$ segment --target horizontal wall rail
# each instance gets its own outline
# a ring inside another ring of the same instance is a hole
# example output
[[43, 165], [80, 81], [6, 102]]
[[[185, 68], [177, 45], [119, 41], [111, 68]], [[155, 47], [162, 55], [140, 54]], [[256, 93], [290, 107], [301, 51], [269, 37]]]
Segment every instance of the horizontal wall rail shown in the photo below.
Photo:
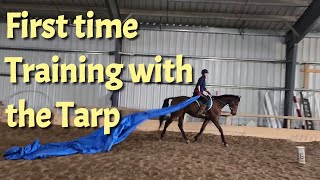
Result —
[[[239, 62], [246, 62], [263, 63], [282, 64], [284, 64], [288, 62], [285, 60], [274, 60], [268, 59], [242, 58], [221, 57], [215, 57], [201, 56], [197, 56], [183, 55], [184, 58], [193, 59], [198, 59], [212, 61], [220, 61]], [[154, 57], [158, 55], [160, 55], [163, 57], [174, 58], [177, 56], [175, 55], [170, 54], [166, 54], [146, 53], [141, 53], [123, 52], [119, 52], [119, 54], [126, 56], [133, 56], [150, 57]], [[302, 60], [296, 63], [301, 65], [305, 64], [309, 64], [320, 65], [320, 62], [305, 62]], [[113, 52], [110, 52], [109, 55], [113, 55]]]
[[229, 113], [227, 112], [222, 112], [222, 114], [221, 115], [226, 117], [226, 125], [232, 125], [231, 120], [232, 117], [250, 117], [254, 119], [251, 120], [259, 120], [254, 118], [271, 118], [280, 119], [284, 119], [288, 120], [287, 124], [288, 124], [287, 128], [289, 129], [292, 127], [290, 127], [291, 125], [290, 120], [312, 121], [320, 121], [320, 118], [309, 118], [305, 117], [287, 116], [277, 116], [261, 114], [256, 114], [238, 113], [237, 115], [233, 116]]
[[[216, 87], [232, 89], [237, 89], [256, 90], [266, 90], [281, 91], [285, 91], [288, 90], [282, 87], [262, 87], [248, 86], [234, 85], [230, 85], [212, 84], [208, 84], [205, 86], [210, 87]], [[197, 85], [194, 83], [168, 83], [162, 82], [158, 83], [152, 82], [147, 83], [150, 84], [159, 84], [176, 85], [180, 85], [191, 86]], [[295, 89], [295, 91], [310, 92], [320, 92], [320, 89]], [[0, 73], [0, 76], [9, 77], [10, 77], [10, 73]], [[130, 80], [121, 80], [125, 83], [134, 83]], [[17, 77], [23, 77], [23, 75], [21, 74], [17, 74]], [[35, 76], [32, 74], [30, 74], [30, 78], [34, 78]], [[107, 76], [105, 80], [108, 81], [109, 79]], [[95, 80], [98, 80], [97, 76], [96, 78], [95, 76]], [[69, 77], [67, 77], [67, 79], [72, 79]]]
[[[242, 113], [239, 113], [233, 117], [250, 117], [267, 118], [272, 118], [283, 119], [300, 120], [305, 120], [316, 121], [320, 121], [320, 118], [311, 118], [303, 117], [287, 116], [277, 116], [261, 114], [252, 114]], [[225, 116], [232, 116], [231, 114], [227, 112], [223, 112], [222, 115]]]
[[[216, 61], [233, 61], [237, 62], [241, 61], [242, 62], [248, 62], [267, 63], [280, 63], [278, 64], [286, 63], [286, 61], [284, 60], [279, 60], [261, 59], [257, 59], [251, 58], [253, 59], [245, 58], [233, 58], [219, 57], [215, 57], [197, 56], [183, 55], [184, 58], [194, 59], [198, 59]], [[150, 57], [156, 57], [154, 56], [160, 55], [163, 57], [168, 57], [173, 58], [177, 56], [175, 55], [169, 54], [165, 54], [147, 53], [138, 53], [124, 52], [120, 52], [121, 55], [129, 56], [133, 56]]]
[[[102, 51], [84, 50], [76, 49], [70, 50], [64, 49], [60, 49], [38, 48], [18, 47], [0, 46], [0, 50], [4, 50], [25, 51], [29, 51], [50, 52], [72, 53], [94, 54], [103, 54], [114, 55], [114, 51]], [[285, 60], [281, 60], [261, 59], [257, 59], [251, 58], [253, 59], [243, 58], [233, 58], [219, 57], [215, 57], [197, 56], [183, 55], [184, 58], [195, 59], [199, 59], [213, 61], [219, 61], [240, 62], [248, 62], [263, 63], [284, 64], [288, 62]], [[129, 56], [153, 57], [154, 57], [160, 54], [152, 53], [139, 53], [123, 52], [119, 52], [120, 55]], [[320, 65], [320, 62], [305, 62], [302, 60], [296, 63], [302, 65], [306, 64], [315, 65]], [[167, 57], [171, 58], [176, 57], [176, 55], [164, 54], [163, 57]]]
[[162, 25], [164, 24], [150, 23], [144, 23], [140, 22], [139, 29], [142, 30], [162, 31], [181, 32], [201, 33], [218, 34], [228, 34], [237, 35], [258, 36], [266, 36], [284, 38], [286, 32], [284, 31], [261, 30], [257, 30], [247, 29], [244, 32], [240, 33], [239, 29], [227, 28], [219, 28], [213, 27], [199, 26], [176, 24], [168, 24]]

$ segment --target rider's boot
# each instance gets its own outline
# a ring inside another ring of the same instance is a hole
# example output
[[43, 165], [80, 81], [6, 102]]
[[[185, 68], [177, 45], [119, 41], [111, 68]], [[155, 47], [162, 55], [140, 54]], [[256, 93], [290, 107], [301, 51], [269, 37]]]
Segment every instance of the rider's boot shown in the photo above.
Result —
[[206, 109], [206, 105], [202, 104], [199, 109], [199, 110], [197, 114], [197, 116], [204, 118], [206, 116], [205, 113]]

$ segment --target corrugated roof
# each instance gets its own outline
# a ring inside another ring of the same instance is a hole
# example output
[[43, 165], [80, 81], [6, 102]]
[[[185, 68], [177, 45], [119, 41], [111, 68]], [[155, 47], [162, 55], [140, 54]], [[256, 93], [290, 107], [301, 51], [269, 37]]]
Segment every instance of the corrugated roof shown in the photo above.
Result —
[[29, 1], [23, 0], [10, 0], [6, 2], [9, 3], [16, 3], [29, 4], [54, 5], [62, 5], [79, 6], [89, 6], [98, 7], [105, 6], [105, 4], [104, 0], [27, 0]]
[[[66, 18], [70, 19], [74, 19], [78, 15], [86, 15], [87, 10], [94, 8], [100, 9], [95, 12], [95, 18], [106, 18], [108, 13], [105, 2], [104, 0], [27, 0], [29, 1], [21, 0], [11, 0], [4, 3], [6, 7], [0, 7], [3, 11], [17, 11], [28, 10], [29, 14], [29, 17], [37, 17], [41, 18], [56, 17], [59, 15], [64, 14]], [[13, 5], [17, 4], [17, 6]]]
[[[297, 19], [301, 16], [306, 8], [310, 4], [311, 0], [286, 1], [266, 0], [117, 0], [122, 18], [126, 18], [132, 9], [131, 17], [135, 18], [140, 22], [144, 23], [169, 24], [194, 26], [224, 27], [229, 28], [256, 29], [278, 30], [285, 31], [289, 30], [289, 25], [293, 25]], [[108, 11], [106, 7], [105, 0], [31, 0], [27, 1], [23, 0], [11, 0], [0, 3], [11, 4], [9, 7], [0, 7], [0, 14], [6, 14], [4, 12], [27, 9], [29, 12], [29, 16], [38, 17], [55, 17], [63, 13], [68, 18], [73, 19], [76, 15], [85, 14], [88, 9], [93, 9], [97, 18], [104, 18], [108, 17]], [[144, 13], [135, 13], [136, 10], [140, 10], [150, 12], [156, 11], [161, 15]], [[182, 15], [171, 15], [167, 16], [166, 12], [190, 14], [190, 16], [185, 17]], [[312, 31], [320, 31], [320, 20], [314, 26]], [[20, 6], [11, 6], [15, 4], [20, 4]], [[253, 17], [253, 19], [248, 19], [248, 17]], [[266, 17], [265, 21], [262, 17]]]
[[[170, 17], [172, 16], [164, 17], [154, 17], [139, 15], [135, 15], [134, 17], [141, 22], [145, 23], [176, 24], [204, 26], [216, 27], [239, 28], [278, 30], [289, 30], [288, 26], [283, 22], [244, 20], [241, 18], [241, 14], [258, 15], [290, 16], [292, 16], [298, 19], [307, 7], [306, 4], [301, 6], [297, 5], [287, 6], [279, 6], [271, 5], [273, 1], [264, 1], [258, 0], [250, 1], [251, 3], [246, 3], [249, 1], [243, 0], [236, 1], [232, 0], [218, 1], [213, 1], [219, 3], [209, 3], [209, 1], [201, 0], [192, 0], [194, 1], [186, 0], [134, 0], [136, 1], [128, 0], [119, 0], [118, 3], [120, 9], [133, 9], [173, 11], [194, 12], [226, 13], [227, 14], [239, 14], [239, 19], [206, 18], [196, 18]], [[295, 22], [288, 22], [292, 26]], [[268, 5], [259, 5], [264, 3]]]

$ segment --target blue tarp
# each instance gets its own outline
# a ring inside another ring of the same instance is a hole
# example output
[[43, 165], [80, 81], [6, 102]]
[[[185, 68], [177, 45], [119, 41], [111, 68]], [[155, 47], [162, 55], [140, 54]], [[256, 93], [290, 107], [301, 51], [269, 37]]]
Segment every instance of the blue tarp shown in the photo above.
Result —
[[115, 128], [111, 128], [111, 133], [108, 135], [104, 135], [104, 131], [103, 127], [100, 128], [88, 135], [69, 142], [64, 142], [50, 143], [42, 145], [40, 144], [39, 140], [35, 140], [34, 143], [30, 144], [25, 147], [13, 147], [5, 152], [4, 157], [6, 159], [13, 160], [24, 159], [28, 160], [32, 160], [40, 158], [45, 158], [55, 156], [63, 156], [80, 153], [83, 154], [92, 154], [104, 151], [108, 152], [111, 150], [112, 146], [118, 144], [126, 139], [129, 134], [136, 129], [136, 127], [146, 120], [168, 114], [179, 110], [189, 105], [195, 101], [199, 98], [199, 96], [195, 96], [179, 104], [161, 109], [149, 110], [150, 111], [136, 113], [123, 117]]

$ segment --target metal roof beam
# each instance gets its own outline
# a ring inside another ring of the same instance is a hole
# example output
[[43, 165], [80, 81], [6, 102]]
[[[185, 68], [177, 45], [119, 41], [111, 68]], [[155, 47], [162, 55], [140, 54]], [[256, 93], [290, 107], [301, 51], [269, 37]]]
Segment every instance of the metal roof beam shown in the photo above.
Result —
[[120, 15], [118, 5], [116, 1], [117, 0], [105, 0], [106, 7], [108, 10], [108, 12], [107, 12], [109, 16], [110, 19], [120, 19]]
[[[313, 0], [313, 1], [310, 5], [304, 12], [301, 16], [293, 26], [298, 35], [295, 35], [294, 42], [294, 43], [298, 43], [311, 31], [313, 26], [317, 20], [320, 16], [320, 0]], [[293, 31], [291, 29], [287, 34], [287, 38], [291, 38], [292, 36]]]
[[249, 0], [245, 1], [233, 0], [169, 0], [169, 2], [177, 2], [200, 3], [218, 3], [225, 4], [248, 5], [268, 6], [276, 6], [303, 7], [308, 7], [312, 0], [267, 0], [269, 1], [261, 0]]
[[239, 17], [241, 17], [241, 20], [254, 21], [260, 21], [279, 22], [295, 22], [299, 18], [296, 16], [286, 16], [270, 15], [266, 15], [244, 14], [238, 14], [220, 13], [198, 12], [175, 11], [150, 10], [138, 9], [120, 9], [120, 14], [129, 14], [146, 16], [167, 17], [167, 16], [171, 17], [192, 18], [216, 19], [226, 19], [239, 20]]

